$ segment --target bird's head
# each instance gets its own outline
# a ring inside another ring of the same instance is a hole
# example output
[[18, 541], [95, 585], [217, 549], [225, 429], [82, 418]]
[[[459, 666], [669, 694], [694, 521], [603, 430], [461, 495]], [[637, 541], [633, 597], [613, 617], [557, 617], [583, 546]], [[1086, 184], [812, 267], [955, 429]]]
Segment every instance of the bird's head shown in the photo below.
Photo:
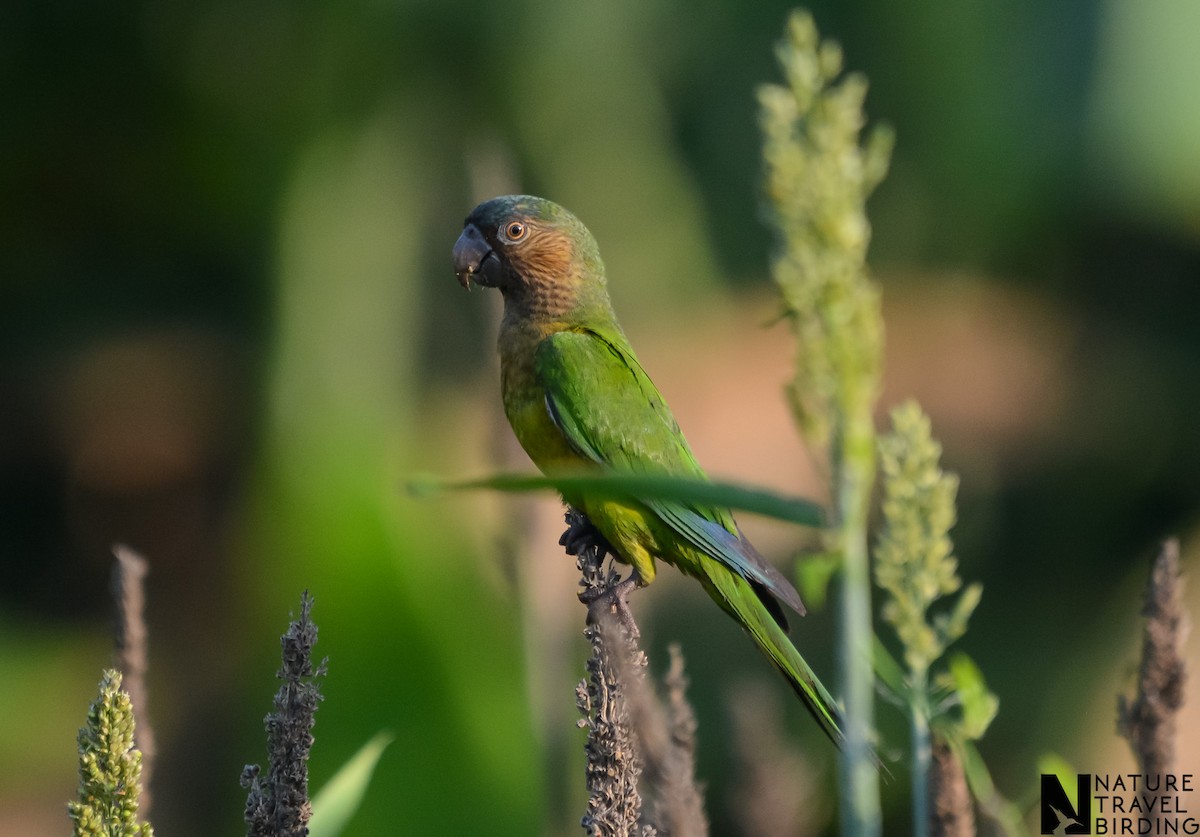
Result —
[[572, 308], [583, 298], [605, 294], [604, 271], [594, 239], [585, 226], [569, 211], [546, 199], [525, 195], [511, 195], [494, 198], [478, 205], [466, 219], [463, 230], [453, 248], [455, 274], [463, 287], [469, 289], [472, 283], [501, 290], [507, 298], [527, 301], [540, 307]]

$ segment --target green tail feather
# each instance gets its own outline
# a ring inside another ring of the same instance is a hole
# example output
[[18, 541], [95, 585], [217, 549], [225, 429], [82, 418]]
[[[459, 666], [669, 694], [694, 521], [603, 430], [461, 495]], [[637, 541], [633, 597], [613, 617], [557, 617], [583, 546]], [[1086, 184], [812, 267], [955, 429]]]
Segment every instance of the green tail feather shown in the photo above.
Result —
[[841, 727], [841, 712], [833, 698], [814, 673], [749, 584], [742, 578], [721, 567], [704, 582], [712, 598], [746, 629], [760, 649], [784, 676], [827, 736], [840, 750], [844, 737]]

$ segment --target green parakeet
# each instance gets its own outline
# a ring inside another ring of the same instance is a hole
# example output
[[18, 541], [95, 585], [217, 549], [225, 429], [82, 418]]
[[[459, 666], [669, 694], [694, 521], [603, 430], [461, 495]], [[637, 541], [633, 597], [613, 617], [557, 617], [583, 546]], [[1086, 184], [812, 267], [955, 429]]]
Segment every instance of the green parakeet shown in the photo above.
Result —
[[[616, 319], [607, 293], [605, 271], [594, 237], [577, 218], [561, 206], [539, 197], [503, 196], [482, 203], [471, 212], [453, 249], [455, 273], [466, 289], [473, 283], [499, 289], [505, 299], [499, 339], [504, 410], [517, 438], [537, 467], [548, 475], [592, 469], [705, 477], [668, 407], [638, 361]], [[727, 509], [689, 505], [652, 498], [620, 501], [583, 492], [565, 494], [564, 501], [582, 512], [613, 549], [616, 557], [632, 566], [631, 581], [642, 587], [655, 579], [657, 558], [698, 580], [715, 602], [741, 625], [792, 686], [826, 734], [839, 745], [842, 738], [837, 705], [788, 638], [781, 601], [802, 615], [805, 609], [794, 587], [752, 547]]]

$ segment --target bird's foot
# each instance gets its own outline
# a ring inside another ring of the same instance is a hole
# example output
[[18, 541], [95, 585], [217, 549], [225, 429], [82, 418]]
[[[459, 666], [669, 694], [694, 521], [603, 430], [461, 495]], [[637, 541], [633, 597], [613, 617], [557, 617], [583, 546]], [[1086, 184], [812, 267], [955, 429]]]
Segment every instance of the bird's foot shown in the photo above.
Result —
[[610, 545], [601, 533], [582, 512], [570, 508], [565, 517], [568, 527], [560, 538], [559, 544], [564, 546], [566, 553], [573, 556], [578, 556], [581, 552], [594, 547], [597, 551], [596, 561], [602, 561], [606, 555], [612, 554], [613, 550]]
[[588, 624], [597, 624], [600, 619], [615, 615], [618, 621], [624, 628], [630, 638], [636, 640], [641, 636], [626, 599], [631, 591], [640, 585], [640, 580], [635, 570], [629, 576], [604, 590], [589, 588], [578, 593], [580, 601], [588, 606]]

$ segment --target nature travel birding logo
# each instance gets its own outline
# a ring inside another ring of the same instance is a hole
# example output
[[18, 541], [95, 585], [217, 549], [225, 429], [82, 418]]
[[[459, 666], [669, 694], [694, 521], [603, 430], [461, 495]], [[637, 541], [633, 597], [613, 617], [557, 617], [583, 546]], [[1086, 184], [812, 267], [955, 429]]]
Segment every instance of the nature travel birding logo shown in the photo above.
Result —
[[1077, 774], [1072, 799], [1057, 775], [1041, 774], [1040, 835], [1200, 835], [1200, 807], [1193, 813], [1192, 795], [1196, 786], [1193, 773], [1153, 775], [1131, 774]]

